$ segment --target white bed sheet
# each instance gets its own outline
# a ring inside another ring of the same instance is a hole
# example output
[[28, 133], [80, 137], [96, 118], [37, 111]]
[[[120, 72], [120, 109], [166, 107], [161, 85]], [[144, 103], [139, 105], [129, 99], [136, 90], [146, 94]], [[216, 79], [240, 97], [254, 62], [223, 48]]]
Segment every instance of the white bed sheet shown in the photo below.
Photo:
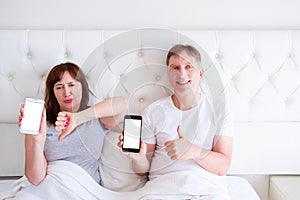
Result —
[[[247, 200], [258, 200], [260, 199], [258, 195], [257, 195], [255, 191], [252, 187], [249, 182], [248, 182], [243, 178], [236, 176], [228, 176], [227, 179], [228, 186], [230, 198], [233, 200], [242, 200], [240, 199]], [[15, 180], [0, 180], [0, 193], [7, 190], [10, 186]]]
[[12, 180], [10, 179], [8, 180], [0, 180], [0, 193], [9, 189], [10, 185], [16, 180]]
[[260, 198], [255, 191], [251, 185], [246, 179], [236, 176], [226, 176], [227, 180], [229, 195], [232, 200], [256, 200], [260, 199]]

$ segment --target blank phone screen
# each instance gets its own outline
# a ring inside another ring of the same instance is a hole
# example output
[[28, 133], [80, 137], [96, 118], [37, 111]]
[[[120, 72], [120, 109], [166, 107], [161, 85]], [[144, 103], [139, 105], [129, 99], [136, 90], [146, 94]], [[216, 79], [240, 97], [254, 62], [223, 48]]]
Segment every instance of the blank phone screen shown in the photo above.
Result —
[[44, 106], [44, 105], [43, 101], [26, 100], [24, 108], [24, 116], [21, 123], [20, 131], [23, 133], [34, 134], [38, 134], [40, 126], [41, 118]]
[[140, 147], [140, 137], [142, 122], [142, 120], [136, 119], [125, 119], [124, 135], [123, 142], [123, 148], [135, 149], [139, 149]]

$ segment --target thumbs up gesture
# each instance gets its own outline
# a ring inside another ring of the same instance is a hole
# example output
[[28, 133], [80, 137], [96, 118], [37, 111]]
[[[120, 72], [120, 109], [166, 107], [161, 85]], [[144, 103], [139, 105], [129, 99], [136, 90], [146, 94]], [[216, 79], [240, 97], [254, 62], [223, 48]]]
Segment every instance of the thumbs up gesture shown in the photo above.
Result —
[[180, 127], [178, 124], [177, 131], [179, 139], [169, 141], [165, 142], [165, 149], [169, 157], [173, 160], [185, 160], [192, 159], [195, 153], [194, 149], [195, 149], [193, 144], [188, 140], [187, 140], [181, 132]]

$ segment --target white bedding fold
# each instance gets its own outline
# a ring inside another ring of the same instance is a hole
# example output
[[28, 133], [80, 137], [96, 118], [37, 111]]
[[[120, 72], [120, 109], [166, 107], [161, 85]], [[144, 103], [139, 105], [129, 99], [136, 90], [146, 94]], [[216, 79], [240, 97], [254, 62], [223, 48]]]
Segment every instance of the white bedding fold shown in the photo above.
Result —
[[[193, 172], [179, 172], [167, 174], [147, 183], [143, 188], [133, 192], [116, 192], [108, 190], [102, 187], [89, 176], [87, 172], [75, 164], [65, 161], [57, 161], [48, 163], [47, 176], [43, 182], [37, 186], [31, 185], [25, 176], [13, 183], [9, 191], [0, 194], [0, 199], [20, 199], [24, 200], [47, 199], [70, 199], [74, 200], [79, 199], [102, 199], [106, 200], [125, 199], [135, 200], [140, 199], [202, 199], [203, 195], [213, 194], [218, 191], [220, 195], [224, 194], [222, 190], [216, 190], [217, 185], [209, 179], [202, 179]], [[207, 187], [201, 187], [205, 185]]]

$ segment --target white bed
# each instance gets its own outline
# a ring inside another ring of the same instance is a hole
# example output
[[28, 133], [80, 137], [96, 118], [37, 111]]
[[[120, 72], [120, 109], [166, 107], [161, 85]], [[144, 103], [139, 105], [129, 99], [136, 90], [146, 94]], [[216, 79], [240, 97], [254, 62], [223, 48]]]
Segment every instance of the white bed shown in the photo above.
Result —
[[0, 180], [0, 192], [3, 192], [9, 190], [9, 189], [11, 185], [15, 180], [16, 179], [10, 179], [6, 178], [8, 179]]
[[[228, 177], [228, 184], [229, 194], [232, 200], [239, 200], [243, 199], [248, 200], [252, 200], [259, 199], [251, 185], [244, 179], [241, 178], [236, 176], [230, 176], [232, 177]], [[15, 180], [1, 180], [0, 183], [0, 193], [3, 192], [8, 191], [11, 187]]]
[[[24, 177], [14, 182], [11, 182], [11, 186], [7, 187], [0, 195], [0, 199], [10, 199], [14, 197], [24, 200], [43, 199], [114, 199], [139, 199], [143, 200], [150, 199], [203, 199], [203, 197], [196, 195], [201, 188], [198, 184], [202, 184], [197, 180], [193, 180], [191, 185], [190, 181], [194, 178], [195, 175], [190, 173], [183, 173], [167, 174], [156, 179], [152, 183], [148, 182], [145, 186], [140, 188], [138, 186], [134, 191], [116, 192], [100, 187], [82, 168], [72, 163], [64, 161], [55, 161], [48, 164], [47, 176], [41, 184], [38, 187], [31, 185]], [[238, 177], [227, 177], [228, 182], [227, 186], [230, 192], [230, 199], [236, 200], [241, 199], [252, 200], [259, 199], [255, 192], [247, 181]], [[113, 182], [115, 185], [120, 183]], [[204, 187], [204, 191], [208, 191]], [[135, 184], [133, 181], [131, 184]]]
[[[296, 140], [300, 138], [296, 131], [299, 130], [299, 116], [300, 106], [296, 103], [299, 98], [299, 70], [297, 64], [300, 60], [296, 53], [300, 51], [300, 36], [299, 31], [224, 31], [184, 30], [177, 32], [169, 30], [147, 29], [129, 31], [87, 30], [0, 30], [0, 54], [1, 58], [0, 85], [1, 91], [0, 108], [4, 114], [0, 114], [1, 141], [0, 139], [1, 159], [0, 176], [5, 177], [23, 175], [23, 169], [24, 161], [22, 136], [17, 133], [16, 119], [19, 105], [23, 100], [25, 96], [38, 97], [43, 97], [45, 76], [50, 68], [59, 62], [73, 61], [82, 66], [91, 87], [91, 104], [109, 96], [121, 95], [129, 97], [130, 103], [129, 109], [131, 113], [139, 113], [150, 103], [156, 99], [169, 94], [170, 90], [163, 68], [166, 52], [174, 43], [188, 43], [200, 48], [203, 60], [207, 85], [202, 85], [203, 90], [212, 94], [216, 99], [224, 94], [228, 97], [228, 105], [234, 114], [236, 128], [234, 150], [232, 165], [227, 178], [230, 195], [232, 199], [257, 199], [257, 192], [262, 199], [267, 199], [268, 187], [268, 175], [273, 174], [300, 174], [300, 164], [298, 160], [291, 158], [296, 156]], [[130, 190], [140, 186], [135, 176], [122, 173], [114, 167], [122, 162], [122, 167], [129, 169], [130, 164], [117, 150], [113, 142], [106, 142], [103, 151], [103, 159], [102, 172], [107, 175], [105, 186], [114, 190]], [[6, 180], [0, 180], [0, 191], [5, 190], [8, 184]], [[243, 177], [256, 177], [251, 186]], [[112, 141], [116, 140], [115, 134], [111, 132], [107, 137]], [[283, 131], [285, 135], [285, 140], [281, 140]], [[283, 147], [279, 151], [278, 144]], [[3, 153], [5, 148], [8, 153]], [[285, 156], [288, 152], [290, 156]]]

